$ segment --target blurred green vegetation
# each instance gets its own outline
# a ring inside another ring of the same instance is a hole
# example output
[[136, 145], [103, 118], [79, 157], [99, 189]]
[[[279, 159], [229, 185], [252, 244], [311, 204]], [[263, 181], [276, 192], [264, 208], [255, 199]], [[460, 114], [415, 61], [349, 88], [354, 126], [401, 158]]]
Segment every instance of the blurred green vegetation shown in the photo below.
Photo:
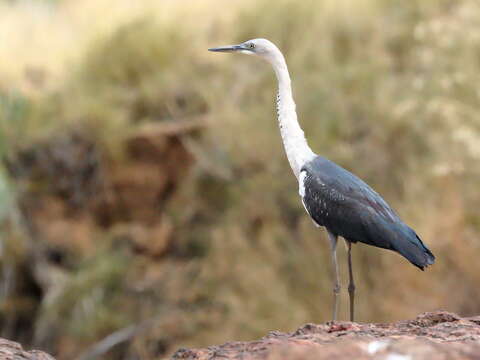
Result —
[[[313, 226], [299, 202], [296, 183], [284, 155], [274, 115], [275, 80], [270, 67], [255, 58], [207, 53], [206, 48], [263, 36], [272, 40], [283, 50], [291, 71], [299, 118], [313, 149], [357, 174], [378, 190], [422, 237], [437, 256], [437, 264], [421, 274], [396, 254], [360, 245], [354, 247], [359, 321], [390, 321], [441, 308], [467, 315], [479, 314], [480, 278], [476, 258], [480, 250], [479, 179], [480, 138], [479, 103], [480, 10], [477, 1], [310, 1], [236, 2], [223, 14], [213, 10], [222, 4], [212, 0], [201, 6], [155, 4], [145, 3], [145, 9], [96, 34], [64, 61], [65, 70], [43, 74], [41, 62], [23, 78], [8, 83], [0, 79], [0, 154], [3, 160], [0, 181], [1, 252], [0, 319], [3, 336], [45, 348], [62, 359], [75, 358], [107, 336], [135, 324], [139, 330], [109, 350], [110, 359], [163, 357], [181, 346], [203, 346], [229, 340], [253, 339], [271, 330], [291, 330], [304, 323], [329, 320], [331, 303], [331, 270], [325, 234]], [[201, 123], [199, 130], [171, 135], [148, 130], [184, 124]], [[55, 4], [59, 16], [73, 16], [67, 0]], [[345, 254], [340, 253], [342, 275], [346, 275]], [[346, 318], [346, 290], [343, 294], [342, 317]], [[89, 14], [100, 23], [105, 13]], [[170, 163], [183, 170], [178, 176]]]

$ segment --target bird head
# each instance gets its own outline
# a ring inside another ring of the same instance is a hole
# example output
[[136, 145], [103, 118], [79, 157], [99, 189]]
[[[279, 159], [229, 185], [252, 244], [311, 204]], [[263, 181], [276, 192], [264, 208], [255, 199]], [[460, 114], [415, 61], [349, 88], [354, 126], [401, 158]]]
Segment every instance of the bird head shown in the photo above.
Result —
[[231, 45], [213, 48], [208, 49], [209, 51], [218, 52], [235, 52], [250, 55], [255, 55], [260, 57], [268, 61], [272, 62], [275, 58], [280, 52], [278, 48], [274, 44], [268, 40], [260, 38], [256, 39], [249, 40], [237, 45]]

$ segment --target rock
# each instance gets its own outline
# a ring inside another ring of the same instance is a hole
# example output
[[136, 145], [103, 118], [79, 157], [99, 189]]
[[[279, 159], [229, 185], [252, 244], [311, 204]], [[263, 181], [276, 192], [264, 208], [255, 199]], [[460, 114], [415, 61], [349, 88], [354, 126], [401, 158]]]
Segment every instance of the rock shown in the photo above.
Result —
[[0, 359], [3, 360], [55, 360], [54, 358], [46, 353], [37, 350], [25, 351], [20, 344], [15, 342], [0, 338]]
[[264, 359], [273, 360], [286, 359], [290, 360], [311, 359], [372, 359], [395, 360], [458, 359], [478, 359], [480, 354], [480, 317], [462, 318], [458, 315], [442, 311], [421, 314], [416, 319], [389, 324], [380, 324], [341, 322], [330, 324], [306, 324], [290, 334], [273, 331], [260, 340], [248, 342], [231, 342], [202, 349], [179, 349], [171, 359], [238, 359], [249, 360]]

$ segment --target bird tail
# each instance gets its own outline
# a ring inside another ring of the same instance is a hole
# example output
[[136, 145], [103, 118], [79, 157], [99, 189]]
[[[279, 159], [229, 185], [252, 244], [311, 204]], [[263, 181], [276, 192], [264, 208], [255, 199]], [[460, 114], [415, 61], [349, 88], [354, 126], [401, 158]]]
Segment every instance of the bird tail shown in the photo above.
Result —
[[398, 252], [412, 263], [423, 271], [425, 267], [432, 265], [435, 261], [435, 257], [433, 254], [426, 246], [415, 232], [413, 229], [404, 224], [398, 224], [399, 228], [397, 234], [401, 234], [401, 238], [394, 242], [394, 250]]

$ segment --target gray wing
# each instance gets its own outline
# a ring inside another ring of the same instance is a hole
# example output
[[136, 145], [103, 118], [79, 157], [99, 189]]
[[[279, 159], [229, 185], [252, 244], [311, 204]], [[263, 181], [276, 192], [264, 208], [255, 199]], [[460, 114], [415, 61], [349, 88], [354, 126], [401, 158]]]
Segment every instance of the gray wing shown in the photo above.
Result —
[[399, 252], [417, 266], [422, 267], [434, 262], [433, 256], [413, 230], [403, 223], [394, 210], [387, 204], [385, 200], [368, 185], [353, 174], [325, 158], [319, 156], [302, 167], [299, 178], [304, 182], [300, 184], [302, 200], [307, 211], [315, 222], [320, 226], [324, 226], [334, 234], [339, 235], [352, 242], [360, 242], [386, 249], [394, 250]]

